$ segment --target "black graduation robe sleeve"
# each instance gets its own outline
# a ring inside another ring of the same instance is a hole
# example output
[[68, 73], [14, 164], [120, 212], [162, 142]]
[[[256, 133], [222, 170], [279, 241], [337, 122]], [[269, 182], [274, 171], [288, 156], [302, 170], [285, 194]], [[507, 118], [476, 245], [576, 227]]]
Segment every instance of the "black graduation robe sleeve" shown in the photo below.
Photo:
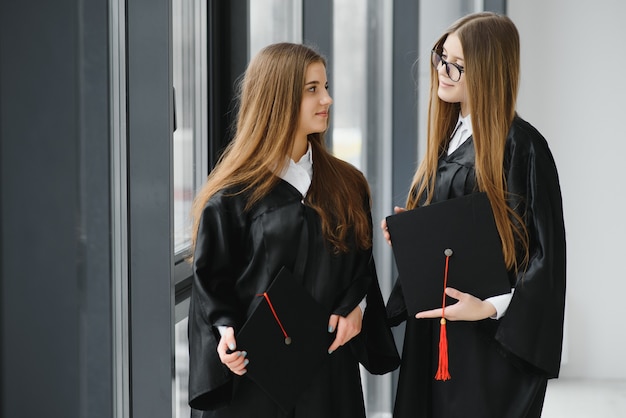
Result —
[[372, 283], [376, 278], [375, 271], [371, 270], [369, 261], [372, 257], [371, 250], [354, 250], [354, 262], [348, 266], [351, 270], [345, 272], [346, 277], [352, 277], [347, 286], [340, 294], [333, 303], [332, 313], [345, 317], [349, 314], [356, 308], [366, 295]]
[[376, 277], [374, 259], [370, 257], [369, 266], [374, 275], [374, 280], [372, 280], [368, 291], [366, 300], [367, 304], [364, 314], [361, 332], [350, 342], [356, 357], [369, 373], [381, 375], [394, 370], [399, 366], [401, 361], [395, 342], [393, 335], [387, 321], [384, 300], [382, 296], [378, 281]]
[[386, 313], [388, 317], [389, 326], [393, 327], [397, 326], [406, 320], [407, 320], [408, 314], [405, 302], [403, 291], [400, 280], [397, 277], [386, 305]]
[[221, 363], [216, 348], [220, 338], [216, 325], [235, 326], [241, 321], [234, 286], [234, 274], [230, 267], [234, 264], [232, 257], [240, 252], [236, 245], [237, 241], [236, 222], [233, 218], [234, 209], [226, 206], [226, 201], [218, 197], [209, 201], [202, 214], [199, 226], [193, 265], [194, 274], [190, 304], [188, 333], [190, 362], [189, 391], [189, 405], [195, 409], [214, 409], [228, 402], [232, 384], [232, 373]]
[[530, 258], [526, 269], [518, 273], [513, 297], [505, 315], [499, 322], [496, 338], [507, 350], [531, 365], [548, 378], [557, 377], [559, 373], [562, 348], [566, 279], [566, 256], [565, 233], [560, 186], [554, 159], [543, 136], [529, 124], [517, 117], [508, 137], [506, 160], [509, 164], [507, 180], [513, 207], [525, 220], [530, 238]]

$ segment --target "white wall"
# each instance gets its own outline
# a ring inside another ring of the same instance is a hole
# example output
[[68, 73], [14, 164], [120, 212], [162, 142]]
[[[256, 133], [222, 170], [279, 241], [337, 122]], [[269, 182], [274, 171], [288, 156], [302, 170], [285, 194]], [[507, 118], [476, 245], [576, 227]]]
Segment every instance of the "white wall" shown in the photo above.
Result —
[[568, 271], [566, 361], [562, 369], [562, 377], [607, 378], [626, 378], [626, 362], [624, 355], [626, 344], [626, 271], [623, 261], [626, 257], [626, 172], [624, 168], [626, 157], [626, 112], [623, 105], [626, 93], [626, 2], [618, 0], [573, 1], [569, 0], [509, 0], [507, 12], [519, 28], [522, 46], [522, 82], [518, 106], [519, 114], [537, 127], [547, 139], [555, 156], [561, 179], [568, 244]]

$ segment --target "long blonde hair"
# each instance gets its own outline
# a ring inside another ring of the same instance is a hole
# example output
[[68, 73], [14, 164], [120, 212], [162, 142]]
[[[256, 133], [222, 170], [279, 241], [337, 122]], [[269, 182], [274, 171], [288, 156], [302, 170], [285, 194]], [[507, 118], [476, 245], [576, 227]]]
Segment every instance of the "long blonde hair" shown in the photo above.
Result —
[[[208, 200], [217, 192], [233, 186], [238, 186], [238, 193], [246, 193], [248, 197], [246, 209], [250, 208], [270, 191], [280, 180], [276, 173], [291, 153], [297, 130], [307, 67], [315, 62], [327, 66], [324, 57], [311, 48], [300, 44], [280, 43], [263, 48], [251, 61], [239, 86], [239, 107], [234, 138], [228, 145], [193, 202], [191, 214], [193, 224], [191, 248], [195, 247], [201, 214]], [[327, 149], [323, 132], [307, 135], [312, 148], [314, 167], [311, 186], [306, 197], [307, 203], [317, 211], [321, 218], [323, 233], [336, 252], [348, 251], [348, 237], [352, 236], [359, 247], [368, 249], [371, 245], [371, 227], [364, 200], [365, 195], [369, 198], [369, 189], [363, 175], [350, 165], [332, 156]]]
[[[508, 17], [489, 12], [482, 12], [466, 16], [453, 23], [432, 48], [440, 53], [448, 36], [453, 33], [458, 36], [463, 49], [467, 94], [472, 121], [476, 179], [480, 191], [486, 192], [492, 206], [497, 227], [502, 243], [505, 265], [516, 270], [528, 260], [528, 233], [520, 216], [507, 205], [507, 190], [504, 169], [504, 158], [506, 139], [516, 113], [516, 104], [520, 74], [520, 45], [518, 32], [514, 24]], [[438, 72], [431, 66], [431, 82], [427, 132], [427, 153], [415, 174], [407, 202], [407, 208], [416, 207], [424, 195], [426, 204], [432, 200], [438, 161], [446, 149], [460, 110], [460, 103], [447, 103], [438, 97]], [[516, 239], [525, 254], [523, 261], [519, 264], [516, 255]]]

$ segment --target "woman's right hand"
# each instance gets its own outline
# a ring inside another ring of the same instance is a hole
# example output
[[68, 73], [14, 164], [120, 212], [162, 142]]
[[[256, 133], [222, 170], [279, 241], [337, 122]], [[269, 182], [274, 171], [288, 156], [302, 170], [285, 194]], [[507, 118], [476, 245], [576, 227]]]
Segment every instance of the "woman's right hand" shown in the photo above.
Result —
[[234, 334], [234, 330], [232, 327], [228, 327], [222, 334], [217, 349], [221, 362], [229, 368], [234, 373], [241, 376], [247, 372], [246, 367], [249, 361], [246, 357], [248, 352], [242, 351], [235, 351], [236, 347], [236, 342]]
[[[384, 218], [381, 222], [381, 228], [385, 239], [390, 246], [392, 245], [390, 236], [387, 225], [386, 218]], [[398, 206], [394, 207], [394, 214], [398, 214], [407, 210], [405, 208], [397, 207]]]

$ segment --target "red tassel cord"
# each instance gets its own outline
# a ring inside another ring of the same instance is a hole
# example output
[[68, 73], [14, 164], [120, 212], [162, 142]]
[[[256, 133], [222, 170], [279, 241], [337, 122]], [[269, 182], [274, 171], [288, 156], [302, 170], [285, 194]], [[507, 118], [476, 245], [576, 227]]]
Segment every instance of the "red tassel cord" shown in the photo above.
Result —
[[448, 349], [445, 314], [446, 297], [445, 290], [447, 288], [447, 284], [449, 265], [449, 259], [452, 254], [452, 250], [446, 248], [445, 252], [446, 258], [444, 277], [444, 290], [442, 300], [442, 317], [440, 323], [439, 359], [437, 372], [435, 378], [436, 380], [445, 381], [451, 379], [451, 376], [448, 369]]
[[291, 339], [288, 335], [285, 329], [276, 312], [267, 292], [262, 293], [264, 294], [259, 294], [256, 296], [263, 296], [267, 302], [275, 319], [279, 326], [284, 336], [285, 340], [285, 344], [287, 345], [291, 344]]

